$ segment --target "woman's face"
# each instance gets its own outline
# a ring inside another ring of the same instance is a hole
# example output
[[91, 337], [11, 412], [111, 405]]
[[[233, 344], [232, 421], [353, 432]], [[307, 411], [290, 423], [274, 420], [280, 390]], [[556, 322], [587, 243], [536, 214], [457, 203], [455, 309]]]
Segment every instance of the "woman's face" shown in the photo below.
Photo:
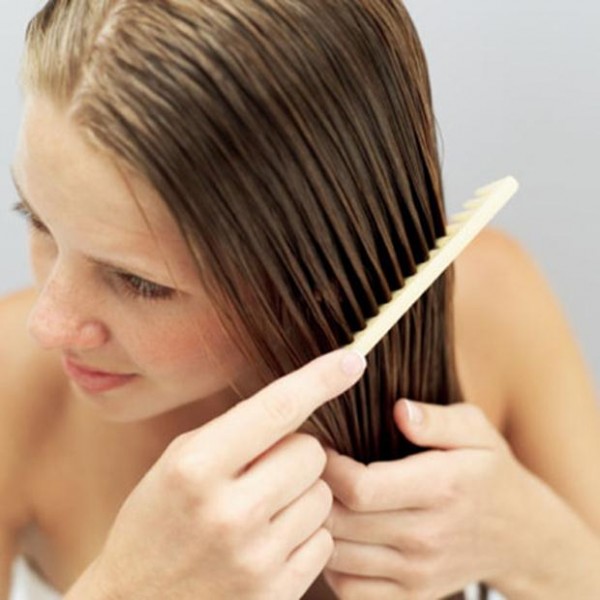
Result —
[[15, 180], [23, 197], [21, 210], [31, 222], [30, 245], [32, 263], [39, 296], [29, 318], [29, 331], [43, 348], [60, 351], [64, 369], [77, 393], [91, 400], [106, 418], [117, 421], [131, 421], [155, 416], [197, 400], [233, 396], [227, 391], [229, 382], [238, 380], [247, 365], [233, 343], [226, 336], [203, 289], [190, 254], [171, 216], [152, 187], [140, 177], [120, 171], [113, 162], [87, 144], [72, 122], [44, 98], [28, 98], [13, 169]]

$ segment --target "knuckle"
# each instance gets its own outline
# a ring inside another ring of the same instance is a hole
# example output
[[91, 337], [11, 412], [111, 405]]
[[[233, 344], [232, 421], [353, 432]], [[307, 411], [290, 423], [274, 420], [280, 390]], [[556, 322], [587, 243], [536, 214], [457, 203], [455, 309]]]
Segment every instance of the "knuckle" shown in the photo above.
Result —
[[[418, 535], [414, 540], [415, 550], [421, 555], [430, 556], [434, 555], [438, 552], [441, 543], [440, 534], [438, 530], [430, 526], [428, 527], [421, 528]], [[425, 568], [423, 562], [421, 562], [421, 568]]]
[[333, 535], [339, 534], [340, 527], [339, 524], [340, 515], [343, 514], [345, 509], [343, 504], [336, 499], [335, 495], [334, 495], [331, 506], [328, 510], [326, 517], [324, 521], [323, 526]]
[[167, 447], [163, 455], [169, 457], [172, 455], [176, 455], [181, 452], [187, 443], [190, 433], [188, 432], [179, 435], [172, 440]]
[[262, 399], [261, 405], [268, 420], [273, 423], [275, 427], [285, 427], [293, 425], [300, 419], [300, 412], [298, 404], [292, 396], [287, 393], [281, 391], [272, 395], [268, 395]]
[[311, 544], [313, 545], [314, 553], [317, 558], [320, 569], [321, 570], [325, 569], [335, 551], [335, 542], [330, 532], [324, 528], [320, 528], [314, 535], [311, 540]]
[[310, 565], [304, 561], [300, 563], [296, 562], [292, 562], [290, 566], [290, 573], [293, 580], [306, 580], [309, 575], [314, 578], [314, 569], [315, 565], [319, 566], [321, 571], [325, 569], [330, 557], [334, 550], [334, 540], [330, 533], [324, 529], [320, 529], [305, 543], [309, 545], [312, 557]]
[[463, 487], [459, 477], [452, 470], [448, 469], [444, 473], [439, 475], [439, 479], [435, 488], [432, 492], [432, 497], [434, 505], [442, 507], [446, 507], [454, 504], [459, 501], [462, 495], [462, 491]]
[[328, 560], [335, 551], [335, 542], [331, 532], [324, 528], [319, 529], [320, 541], [322, 545], [323, 551]]
[[304, 446], [304, 450], [313, 463], [320, 466], [321, 472], [325, 468], [327, 460], [327, 455], [322, 445], [314, 436], [306, 434], [297, 434], [302, 436], [302, 442]]
[[462, 417], [469, 425], [476, 426], [480, 426], [482, 422], [488, 422], [483, 411], [479, 406], [472, 404], [464, 403], [462, 406], [463, 413]]
[[275, 569], [276, 562], [271, 552], [269, 552], [266, 544], [253, 547], [245, 552], [238, 553], [236, 556], [235, 566], [236, 572], [245, 579], [257, 581], [269, 579], [273, 573]]
[[211, 507], [206, 510], [206, 517], [207, 527], [218, 540], [222, 543], [229, 544], [227, 543], [236, 544], [243, 534], [247, 529], [250, 522], [250, 514], [245, 508], [236, 503], [219, 501], [215, 499]]
[[507, 457], [515, 459], [515, 455], [513, 450], [506, 438], [504, 437], [495, 430], [496, 438], [497, 449], [499, 450], [497, 457], [502, 460], [506, 460]]
[[365, 469], [361, 475], [355, 477], [352, 481], [348, 482], [347, 487], [343, 492], [342, 502], [350, 509], [358, 512], [368, 510], [373, 502], [374, 496], [374, 492], [372, 484]]
[[319, 497], [320, 502], [324, 505], [328, 513], [333, 506], [334, 498], [333, 492], [327, 483], [323, 480], [319, 479], [316, 484], [316, 491]]
[[179, 436], [172, 441], [159, 459], [156, 466], [161, 472], [161, 476], [165, 478], [166, 482], [171, 488], [176, 490], [187, 489], [192, 496], [199, 497], [211, 473], [211, 456], [207, 453], [200, 453], [193, 450], [189, 443], [190, 435], [185, 434]]
[[195, 457], [189, 453], [179, 451], [177, 452], [173, 451], [163, 464], [163, 473], [167, 483], [171, 489], [183, 489], [193, 494], [198, 494], [200, 488], [197, 484], [202, 477], [201, 473], [202, 467], [195, 459]]
[[334, 550], [334, 541], [330, 533], [323, 529], [319, 529], [306, 543], [310, 548], [311, 560], [310, 564], [305, 561], [300, 563], [294, 562], [290, 565], [290, 572], [293, 579], [305, 581], [309, 575], [314, 579], [315, 566], [320, 572], [325, 569]]

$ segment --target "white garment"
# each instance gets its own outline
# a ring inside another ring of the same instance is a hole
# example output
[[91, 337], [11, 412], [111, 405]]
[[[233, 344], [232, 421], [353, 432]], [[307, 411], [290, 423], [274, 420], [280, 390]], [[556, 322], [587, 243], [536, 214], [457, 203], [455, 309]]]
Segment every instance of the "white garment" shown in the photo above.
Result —
[[[465, 600], [480, 600], [479, 585], [477, 584], [470, 584], [465, 590]], [[490, 590], [488, 596], [488, 600], [506, 600], [506, 598], [494, 590]]]
[[38, 576], [23, 557], [18, 557], [14, 563], [12, 571], [12, 585], [8, 600], [61, 600], [61, 595]]

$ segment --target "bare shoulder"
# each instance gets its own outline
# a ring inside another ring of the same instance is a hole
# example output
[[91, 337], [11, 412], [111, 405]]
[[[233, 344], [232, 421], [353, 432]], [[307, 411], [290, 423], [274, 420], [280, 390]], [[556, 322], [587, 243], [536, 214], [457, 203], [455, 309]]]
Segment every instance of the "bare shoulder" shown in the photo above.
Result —
[[[494, 310], [501, 309], [502, 313], [513, 310], [518, 310], [521, 305], [517, 300], [530, 299], [531, 288], [540, 278], [539, 270], [530, 256], [518, 241], [501, 231], [488, 228], [478, 235], [456, 262], [457, 280], [461, 281], [457, 288], [457, 307], [460, 308], [466, 303], [470, 309], [477, 307]], [[513, 299], [512, 305], [506, 305], [506, 299]]]
[[[493, 359], [495, 376], [512, 413], [523, 413], [545, 387], [542, 382], [553, 379], [551, 373], [541, 374], [549, 369], [567, 370], [588, 385], [586, 398], [590, 395], [591, 383], [582, 357], [568, 323], [568, 319], [536, 262], [518, 242], [503, 232], [487, 229], [477, 237], [456, 263], [455, 317], [460, 341], [468, 348], [475, 348], [486, 356], [488, 363]], [[543, 401], [548, 406], [548, 397]], [[528, 402], [521, 402], [525, 396]]]
[[493, 389], [498, 390], [497, 401], [503, 405], [504, 432], [515, 453], [522, 463], [548, 483], [600, 531], [600, 481], [597, 476], [597, 466], [600, 461], [600, 412], [593, 380], [563, 309], [535, 261], [517, 241], [498, 231], [485, 230], [456, 263], [455, 315], [458, 345], [475, 369], [464, 368], [471, 378], [477, 380], [476, 368], [494, 381]]
[[1, 502], [0, 519], [14, 523], [26, 521], [26, 474], [35, 448], [46, 436], [51, 419], [48, 406], [52, 403], [44, 402], [47, 393], [52, 393], [54, 385], [58, 384], [55, 359], [38, 349], [26, 333], [26, 318], [34, 299], [33, 291], [25, 290], [0, 299], [0, 330], [2, 334], [0, 341], [0, 494]]
[[533, 269], [531, 261], [519, 244], [507, 235], [497, 230], [485, 229], [468, 247], [455, 263], [455, 278], [454, 310], [457, 362], [461, 381], [467, 400], [480, 406], [499, 430], [505, 431], [507, 426], [509, 389], [512, 369], [510, 353], [506, 350], [512, 345], [511, 337], [518, 328], [519, 313], [526, 302], [531, 302], [527, 288], [531, 280], [529, 271]]
[[[584, 361], [560, 303], [535, 261], [519, 242], [502, 232], [488, 229], [478, 236], [457, 262], [455, 306], [457, 324], [466, 339], [475, 338], [495, 349], [494, 354], [502, 371], [499, 375], [508, 397], [521, 398], [525, 390], [531, 391], [535, 384], [530, 378], [542, 367], [558, 367], [558, 360], [580, 376], [587, 372]], [[523, 407], [519, 404], [512, 409], [520, 411]]]

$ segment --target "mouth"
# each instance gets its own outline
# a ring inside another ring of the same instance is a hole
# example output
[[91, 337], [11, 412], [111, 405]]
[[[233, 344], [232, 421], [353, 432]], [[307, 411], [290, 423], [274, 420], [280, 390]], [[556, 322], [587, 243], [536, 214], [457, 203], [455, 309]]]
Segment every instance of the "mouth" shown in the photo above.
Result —
[[77, 363], [67, 356], [62, 356], [63, 367], [68, 377], [86, 392], [93, 394], [98, 394], [122, 387], [137, 378], [137, 374], [127, 374], [113, 373], [101, 371]]

